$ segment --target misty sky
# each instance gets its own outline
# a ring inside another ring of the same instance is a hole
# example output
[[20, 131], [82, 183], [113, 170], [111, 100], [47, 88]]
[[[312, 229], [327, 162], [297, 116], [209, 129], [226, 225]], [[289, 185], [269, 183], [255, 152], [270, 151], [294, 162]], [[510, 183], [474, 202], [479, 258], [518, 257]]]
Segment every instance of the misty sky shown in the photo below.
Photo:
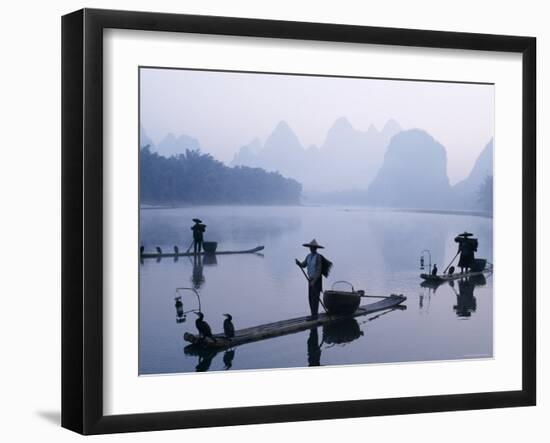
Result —
[[263, 142], [280, 120], [285, 120], [305, 147], [322, 144], [329, 129], [337, 118], [346, 117], [356, 129], [365, 130], [372, 124], [381, 129], [387, 120], [395, 118], [404, 129], [419, 128], [427, 131], [446, 148], [448, 156], [448, 173], [451, 184], [466, 177], [483, 148], [493, 136], [494, 122], [494, 86], [483, 85], [300, 76], [195, 71], [141, 68], [141, 124], [154, 143], [158, 143], [167, 133], [184, 134], [198, 139], [202, 150], [228, 164], [240, 147], [257, 137]]

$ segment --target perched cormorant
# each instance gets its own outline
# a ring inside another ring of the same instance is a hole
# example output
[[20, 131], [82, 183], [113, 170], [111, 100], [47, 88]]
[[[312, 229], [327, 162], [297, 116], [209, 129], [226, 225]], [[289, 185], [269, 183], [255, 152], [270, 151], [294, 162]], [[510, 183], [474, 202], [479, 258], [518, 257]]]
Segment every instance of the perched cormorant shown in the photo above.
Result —
[[174, 246], [174, 251], [176, 255], [176, 257], [179, 253], [179, 248], [176, 246]]
[[156, 250], [159, 255], [162, 254], [162, 251], [160, 247], [158, 246], [156, 246]]
[[226, 318], [223, 323], [223, 327], [225, 336], [230, 338], [235, 336], [235, 329], [233, 324], [232, 322], [232, 318], [231, 314], [223, 314]]
[[200, 334], [203, 338], [209, 337], [216, 341], [212, 334], [211, 328], [210, 328], [209, 324], [205, 321], [204, 320], [204, 314], [201, 312], [195, 312], [195, 313], [198, 317], [196, 321], [195, 322], [196, 327]]
[[434, 264], [433, 267], [431, 274], [433, 276], [437, 276], [438, 269], [436, 264]]
[[140, 256], [142, 256], [144, 252], [144, 248], [143, 244], [140, 248]]

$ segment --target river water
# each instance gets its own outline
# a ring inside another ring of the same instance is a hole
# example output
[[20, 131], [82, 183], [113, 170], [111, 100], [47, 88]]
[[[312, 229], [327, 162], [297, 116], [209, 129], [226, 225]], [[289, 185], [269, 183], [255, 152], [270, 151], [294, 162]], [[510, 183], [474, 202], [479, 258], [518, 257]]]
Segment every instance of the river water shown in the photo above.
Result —
[[[205, 206], [173, 209], [141, 209], [140, 242], [148, 252], [159, 246], [164, 250], [172, 250], [174, 245], [185, 251], [191, 241], [191, 219], [199, 216], [207, 226], [204, 240], [218, 241], [218, 250], [244, 250], [260, 245], [266, 246], [261, 254], [224, 255], [198, 260], [186, 257], [143, 260], [140, 266], [139, 374], [155, 374], [202, 371], [300, 367], [323, 365], [357, 364], [483, 358], [491, 358], [493, 353], [493, 303], [492, 276], [441, 285], [437, 289], [421, 287], [420, 252], [426, 248], [441, 271], [455, 255], [457, 246], [452, 239], [465, 230], [474, 233], [479, 240], [478, 256], [492, 261], [492, 219], [478, 216], [373, 210], [368, 208], [300, 207]], [[214, 332], [222, 332], [223, 313], [231, 313], [237, 329], [309, 314], [306, 281], [294, 262], [294, 257], [303, 260], [308, 251], [301, 244], [313, 238], [326, 247], [321, 252], [334, 263], [331, 275], [323, 281], [325, 290], [338, 280], [348, 281], [368, 294], [385, 295], [400, 293], [407, 296], [406, 309], [355, 318], [340, 324], [239, 346], [227, 352], [198, 354], [188, 348], [182, 337], [185, 332], [195, 332], [195, 314], [177, 315], [175, 296], [181, 297], [183, 312], [199, 309], [198, 300], [194, 292], [175, 288], [188, 287], [196, 289], [200, 299], [201, 309]]]

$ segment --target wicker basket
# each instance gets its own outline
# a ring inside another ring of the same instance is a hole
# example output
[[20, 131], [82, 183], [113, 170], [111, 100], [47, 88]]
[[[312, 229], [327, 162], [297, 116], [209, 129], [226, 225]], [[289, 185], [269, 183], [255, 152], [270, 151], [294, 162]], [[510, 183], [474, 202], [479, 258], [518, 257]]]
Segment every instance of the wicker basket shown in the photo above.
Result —
[[359, 306], [361, 298], [360, 292], [354, 290], [353, 286], [349, 282], [340, 281], [333, 283], [333, 288], [336, 283], [347, 283], [351, 287], [351, 291], [333, 290], [335, 289], [324, 291], [323, 296], [323, 302], [329, 314], [338, 315], [349, 315], [355, 312]]
[[213, 241], [207, 241], [203, 242], [203, 247], [206, 254], [214, 254], [216, 251], [218, 243]]

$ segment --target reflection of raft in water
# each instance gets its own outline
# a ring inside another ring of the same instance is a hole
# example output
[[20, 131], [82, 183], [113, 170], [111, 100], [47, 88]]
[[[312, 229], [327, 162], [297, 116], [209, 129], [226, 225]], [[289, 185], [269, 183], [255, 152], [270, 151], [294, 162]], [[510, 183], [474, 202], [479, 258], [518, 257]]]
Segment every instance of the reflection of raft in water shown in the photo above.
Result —
[[476, 259], [475, 261], [476, 266], [469, 272], [462, 273], [458, 272], [451, 274], [443, 274], [437, 275], [425, 274], [421, 274], [420, 277], [424, 280], [425, 286], [438, 285], [449, 281], [471, 277], [482, 276], [486, 273], [493, 273], [492, 265], [484, 259]]
[[[144, 252], [141, 254], [141, 258], [150, 258], [173, 257], [179, 257], [192, 256], [196, 255], [192, 252], [177, 252], [179, 253], [173, 252], [160, 252], [162, 253], [154, 252]], [[223, 251], [217, 251], [213, 252], [209, 251], [199, 253], [198, 255], [219, 255], [238, 254], [257, 253], [263, 250], [265, 246], [258, 246], [251, 249], [245, 250]]]
[[425, 280], [419, 285], [422, 287], [436, 289], [445, 283], [449, 283], [449, 284], [454, 286], [455, 280], [467, 280], [471, 282], [476, 286], [482, 286], [486, 284], [486, 275], [490, 276], [492, 271], [487, 270], [482, 272], [469, 273], [459, 274], [453, 275], [454, 279], [435, 279]]
[[456, 273], [451, 275], [447, 274], [438, 275], [434, 276], [429, 274], [421, 274], [420, 277], [424, 280], [423, 284], [426, 283], [424, 286], [438, 285], [447, 282], [459, 279], [478, 276], [482, 276], [486, 273], [490, 273], [493, 271], [486, 269], [478, 272]]
[[361, 306], [351, 314], [347, 315], [337, 315], [319, 314], [318, 318], [314, 319], [308, 319], [308, 317], [300, 317], [266, 324], [235, 331], [235, 336], [231, 338], [226, 337], [222, 334], [214, 334], [215, 340], [208, 338], [202, 338], [197, 335], [186, 332], [183, 339], [201, 348], [222, 349], [241, 345], [243, 344], [300, 332], [316, 326], [328, 324], [343, 319], [361, 316], [380, 311], [397, 308], [406, 300], [406, 296], [392, 294], [392, 295], [374, 303]]

